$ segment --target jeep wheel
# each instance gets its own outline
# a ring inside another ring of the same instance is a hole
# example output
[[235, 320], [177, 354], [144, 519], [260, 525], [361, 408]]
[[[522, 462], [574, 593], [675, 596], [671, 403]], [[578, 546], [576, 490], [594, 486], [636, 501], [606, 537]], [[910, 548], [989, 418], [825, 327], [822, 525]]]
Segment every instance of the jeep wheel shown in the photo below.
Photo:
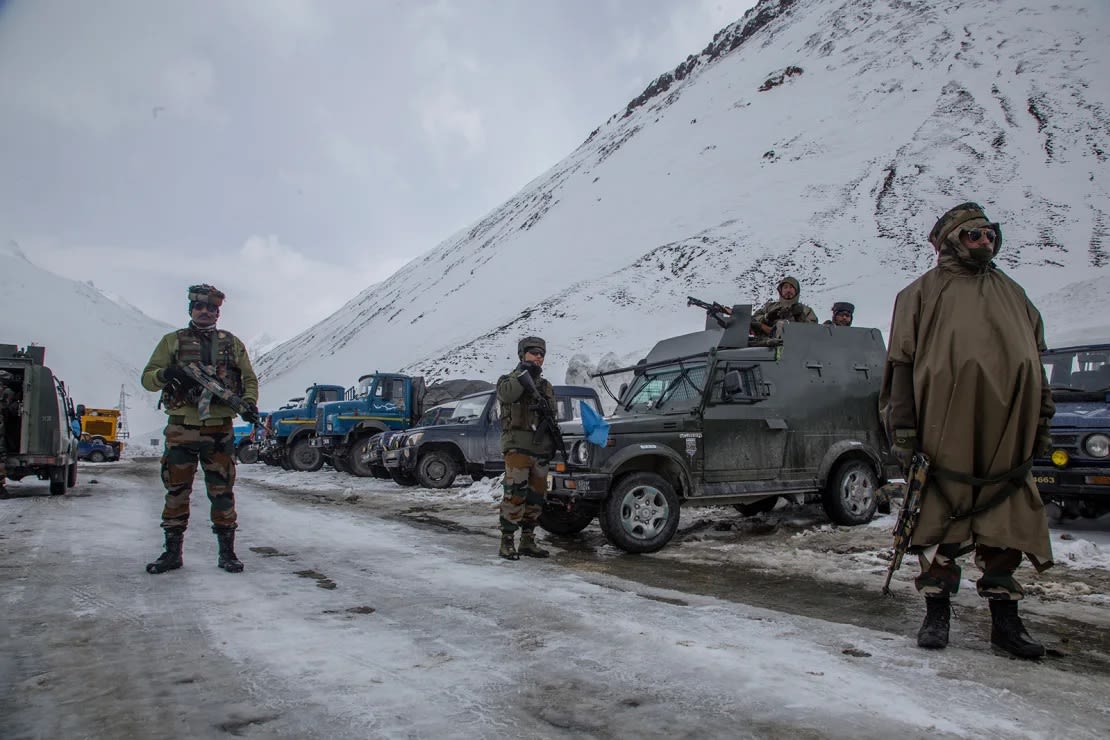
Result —
[[320, 448], [312, 447], [310, 437], [306, 436], [298, 439], [290, 448], [288, 454], [290, 464], [293, 470], [305, 472], [316, 472], [323, 466], [323, 456]]
[[99, 450], [93, 450], [88, 456], [88, 461], [94, 463], [101, 463], [105, 461], [105, 455]]
[[734, 508], [744, 516], [748, 517], [772, 511], [778, 503], [779, 496], [771, 496], [752, 503], [745, 503], [735, 504]]
[[372, 472], [368, 458], [371, 447], [377, 437], [380, 433], [374, 434], [357, 440], [350, 446], [346, 461], [348, 468], [348, 472], [358, 477], [372, 477]]
[[402, 472], [398, 469], [394, 468], [389, 469], [390, 476], [396, 484], [406, 487], [413, 487], [418, 485], [418, 482], [414, 476]]
[[563, 536], [573, 536], [585, 529], [593, 520], [596, 512], [569, 512], [560, 507], [545, 506], [540, 515], [539, 524], [544, 530], [550, 533]]
[[256, 445], [250, 444], [246, 445], [242, 445], [237, 452], [237, 459], [239, 463], [246, 464], [256, 464], [259, 460], [258, 449]]
[[78, 484], [77, 462], [75, 461], [68, 466], [67, 473], [67, 480], [66, 482], [67, 488], [73, 488]]
[[66, 465], [52, 467], [50, 470], [49, 481], [49, 493], [52, 495], [63, 495], [66, 491], [66, 483], [68, 472]]
[[624, 551], [634, 553], [650, 553], [661, 549], [673, 536], [679, 522], [680, 512], [679, 500], [670, 483], [660, 475], [650, 472], [632, 473], [621, 478], [606, 500], [601, 511], [600, 524], [608, 540]]
[[422, 486], [429, 488], [448, 488], [453, 483], [459, 472], [459, 465], [449, 452], [442, 450], [430, 450], [422, 455], [417, 463], [416, 477]]
[[822, 498], [823, 507], [831, 520], [840, 525], [858, 525], [871, 521], [878, 505], [877, 491], [879, 484], [876, 473], [868, 462], [857, 459], [850, 459], [839, 464], [830, 478]]

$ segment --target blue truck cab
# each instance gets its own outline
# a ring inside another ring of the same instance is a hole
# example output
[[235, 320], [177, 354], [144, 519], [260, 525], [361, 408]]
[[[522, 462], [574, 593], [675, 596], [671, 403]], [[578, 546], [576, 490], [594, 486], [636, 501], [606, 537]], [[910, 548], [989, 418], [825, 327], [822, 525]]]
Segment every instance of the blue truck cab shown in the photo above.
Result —
[[335, 468], [362, 477], [372, 477], [369, 452], [375, 437], [383, 432], [410, 428], [421, 413], [426, 384], [423, 377], [392, 373], [375, 373], [360, 376], [357, 386], [349, 390], [345, 399], [321, 404], [316, 406], [313, 446], [331, 461]]
[[1060, 507], [1062, 516], [1095, 518], [1110, 511], [1110, 343], [1050, 349], [1041, 355], [1057, 411], [1051, 422], [1052, 447], [1048, 456], [1034, 461], [1033, 476], [1043, 499]]
[[320, 449], [310, 444], [316, 433], [316, 412], [319, 405], [337, 401], [344, 396], [345, 390], [341, 385], [315, 384], [306, 388], [304, 398], [291, 408], [283, 408], [271, 413], [268, 420], [268, 434], [259, 454], [265, 461], [298, 471], [314, 471], [320, 469], [324, 461]]

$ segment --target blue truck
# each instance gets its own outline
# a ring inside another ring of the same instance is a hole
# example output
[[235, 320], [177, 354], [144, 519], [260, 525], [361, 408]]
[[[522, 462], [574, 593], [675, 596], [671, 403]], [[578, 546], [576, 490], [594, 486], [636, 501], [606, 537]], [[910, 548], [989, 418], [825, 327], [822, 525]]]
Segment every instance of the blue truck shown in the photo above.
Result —
[[268, 464], [279, 465], [285, 469], [304, 471], [315, 471], [320, 469], [325, 461], [321, 448], [312, 445], [312, 441], [316, 435], [316, 414], [318, 406], [343, 399], [345, 391], [342, 385], [314, 384], [305, 390], [305, 395], [296, 406], [271, 412], [268, 418], [266, 440], [259, 446], [259, 457]]
[[1097, 518], [1110, 511], [1110, 344], [1089, 344], [1048, 350], [1042, 354], [1042, 361], [1056, 407], [1056, 412], [1051, 422], [1052, 446], [1048, 457], [1034, 460], [1033, 475], [1043, 500], [1059, 507], [1061, 516], [1067, 518]]
[[388, 477], [388, 470], [371, 464], [371, 451], [375, 438], [384, 432], [408, 429], [421, 417], [424, 409], [454, 399], [478, 389], [493, 387], [484, 381], [455, 380], [427, 385], [423, 377], [396, 373], [375, 372], [361, 376], [356, 386], [350, 389], [343, 400], [320, 404], [316, 408], [315, 438], [310, 443], [325, 456], [337, 470], [348, 472], [359, 477]]

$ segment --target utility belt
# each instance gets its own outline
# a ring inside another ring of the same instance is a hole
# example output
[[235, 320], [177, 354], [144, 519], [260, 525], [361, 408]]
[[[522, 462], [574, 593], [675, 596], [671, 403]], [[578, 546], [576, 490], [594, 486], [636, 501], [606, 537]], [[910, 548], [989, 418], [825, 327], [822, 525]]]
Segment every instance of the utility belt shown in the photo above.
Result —
[[168, 415], [168, 424], [175, 425], [184, 426], [192, 428], [209, 427], [214, 427], [231, 425], [233, 419], [229, 418], [210, 418], [197, 424], [189, 424], [185, 422], [187, 417], [179, 415]]

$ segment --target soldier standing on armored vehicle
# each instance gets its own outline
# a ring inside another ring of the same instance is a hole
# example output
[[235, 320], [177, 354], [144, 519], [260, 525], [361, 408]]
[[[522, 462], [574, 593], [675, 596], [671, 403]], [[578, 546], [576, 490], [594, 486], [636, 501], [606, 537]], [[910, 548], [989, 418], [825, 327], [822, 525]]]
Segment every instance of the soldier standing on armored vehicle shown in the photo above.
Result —
[[832, 309], [832, 318], [822, 323], [825, 325], [848, 326], [852, 326], [854, 313], [854, 304], [847, 302], [834, 302]]
[[935, 649], [948, 646], [951, 596], [958, 591], [962, 572], [955, 558], [972, 550], [983, 574], [976, 584], [979, 595], [988, 599], [992, 618], [991, 643], [1020, 658], [1040, 658], [1046, 649], [1031, 639], [1018, 616], [1017, 605], [1024, 592], [1013, 576], [1025, 553], [1039, 572], [1053, 565], [1045, 510], [1030, 470], [1034, 453], [1043, 451], [1052, 443], [1047, 427], [1055, 410], [1038, 351], [1045, 349], [1043, 320], [1020, 286], [992, 262], [1002, 242], [998, 224], [989, 221], [979, 205], [969, 202], [952, 208], [937, 221], [928, 237], [938, 254], [938, 265], [897, 294], [879, 408], [894, 441], [892, 451], [906, 468], [916, 452], [925, 454], [928, 465], [917, 524], [910, 541], [910, 551], [918, 554], [922, 571], [914, 583], [926, 600], [926, 616], [918, 634], [918, 646]]
[[7, 495], [6, 482], [6, 466], [7, 450], [6, 429], [7, 415], [14, 414], [18, 402], [15, 391], [10, 385], [16, 383], [16, 377], [7, 372], [0, 369], [0, 497]]
[[810, 307], [797, 299], [800, 294], [800, 283], [795, 277], [787, 276], [780, 281], [777, 288], [780, 299], [769, 301], [752, 314], [751, 329], [754, 338], [751, 344], [757, 346], [768, 343], [773, 339], [781, 338], [782, 324], [791, 321], [802, 323], [819, 323], [816, 315]]
[[[516, 561], [520, 555], [544, 558], [550, 553], [536, 544], [534, 532], [543, 509], [547, 493], [548, 464], [554, 455], [556, 445], [553, 436], [542, 426], [537, 404], [547, 402], [549, 410], [556, 408], [553, 385], [541, 375], [547, 345], [542, 338], [531, 336], [518, 341], [519, 364], [513, 371], [498, 378], [497, 389], [501, 426], [501, 446], [504, 457], [505, 470], [499, 520], [501, 533], [500, 557]], [[515, 531], [522, 530], [519, 548], [515, 545]]]
[[233, 573], [242, 572], [243, 566], [233, 550], [237, 519], [234, 497], [235, 463], [233, 421], [236, 411], [216, 400], [206, 403], [195, 380], [185, 372], [184, 366], [194, 363], [215, 368], [215, 375], [224, 386], [241, 396], [247, 408], [241, 414], [245, 421], [257, 421], [258, 381], [243, 343], [231, 333], [215, 328], [225, 294], [207, 284], [191, 286], [188, 291], [190, 322], [188, 327], [165, 335], [158, 344], [142, 374], [142, 384], [147, 390], [163, 392], [161, 402], [168, 416], [161, 470], [166, 496], [161, 525], [165, 536], [165, 552], [146, 566], [147, 572], [155, 574], [182, 567], [183, 536], [189, 520], [191, 491], [198, 463], [203, 467], [207, 493], [211, 503], [211, 520], [219, 545], [218, 567]]

